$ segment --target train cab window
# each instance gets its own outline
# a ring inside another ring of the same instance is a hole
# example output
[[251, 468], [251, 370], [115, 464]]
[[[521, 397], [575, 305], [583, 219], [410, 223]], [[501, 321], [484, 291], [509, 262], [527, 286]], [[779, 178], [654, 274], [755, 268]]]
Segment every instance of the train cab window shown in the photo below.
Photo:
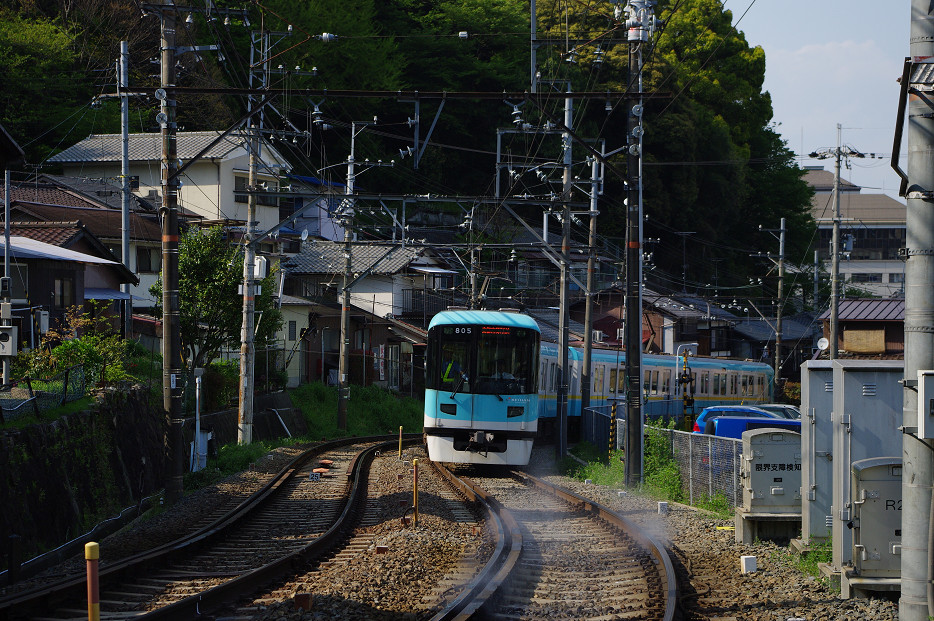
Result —
[[536, 331], [523, 328], [493, 325], [481, 325], [473, 327], [476, 333], [476, 366], [475, 393], [480, 394], [527, 394], [533, 392], [537, 384], [539, 345], [539, 337]]
[[618, 370], [615, 368], [611, 368], [609, 372], [609, 384], [608, 388], [609, 392], [617, 392], [617, 376]]
[[593, 372], [593, 381], [592, 394], [598, 394], [603, 393], [604, 370], [604, 366], [600, 365], [594, 367]]

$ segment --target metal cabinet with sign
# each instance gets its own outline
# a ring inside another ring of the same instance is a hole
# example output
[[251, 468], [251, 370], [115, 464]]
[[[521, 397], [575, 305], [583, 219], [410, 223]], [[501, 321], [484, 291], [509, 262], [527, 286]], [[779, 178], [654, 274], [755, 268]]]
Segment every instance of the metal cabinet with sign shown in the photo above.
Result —
[[825, 575], [839, 574], [853, 563], [853, 499], [851, 493], [852, 463], [867, 459], [901, 454], [903, 439], [899, 426], [902, 421], [904, 362], [900, 360], [838, 360], [833, 360], [834, 374], [833, 378], [834, 400], [832, 421], [833, 437], [832, 565], [820, 567]]
[[742, 435], [742, 455], [740, 473], [743, 496], [742, 506], [735, 508], [735, 539], [737, 543], [752, 544], [756, 539], [777, 538], [789, 538], [799, 533], [801, 520], [801, 435], [793, 431], [765, 428], [745, 431]]
[[902, 459], [897, 457], [879, 457], [853, 462], [851, 470], [852, 561], [852, 567], [843, 572], [841, 579], [841, 597], [863, 596], [867, 592], [900, 590], [902, 513]]

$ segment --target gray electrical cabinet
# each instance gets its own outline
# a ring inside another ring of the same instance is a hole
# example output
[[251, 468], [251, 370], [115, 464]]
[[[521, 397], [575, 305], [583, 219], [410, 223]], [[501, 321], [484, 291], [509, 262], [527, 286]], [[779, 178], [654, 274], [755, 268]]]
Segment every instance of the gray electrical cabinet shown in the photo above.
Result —
[[832, 523], [832, 570], [842, 571], [853, 563], [853, 530], [852, 463], [863, 460], [901, 454], [903, 437], [900, 430], [903, 408], [903, 388], [900, 382], [904, 375], [903, 360], [841, 360], [833, 360], [832, 466], [833, 476]]
[[893, 580], [901, 577], [902, 492], [902, 460], [898, 457], [877, 457], [853, 462], [851, 470], [851, 515], [853, 543], [852, 548], [853, 568], [843, 574], [841, 594], [848, 598], [853, 590], [889, 590], [894, 587]]
[[787, 539], [800, 533], [801, 513], [801, 435], [795, 431], [777, 428], [762, 428], [745, 431], [742, 435], [742, 456], [740, 468], [743, 503], [735, 508], [735, 542], [749, 544], [760, 539]]
[[805, 546], [827, 540], [831, 534], [831, 511], [833, 484], [832, 461], [832, 428], [831, 417], [833, 406], [833, 365], [831, 360], [810, 360], [801, 365], [801, 439], [802, 457], [801, 488], [802, 504], [802, 526], [801, 541]]
[[742, 455], [740, 473], [743, 490], [743, 509], [747, 512], [790, 513], [799, 514], [801, 506], [801, 435], [791, 431], [764, 428], [745, 431], [742, 435]]

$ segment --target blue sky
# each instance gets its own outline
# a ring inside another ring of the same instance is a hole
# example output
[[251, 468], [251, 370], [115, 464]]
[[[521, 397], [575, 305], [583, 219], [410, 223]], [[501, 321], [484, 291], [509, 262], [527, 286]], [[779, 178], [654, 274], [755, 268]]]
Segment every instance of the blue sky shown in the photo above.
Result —
[[[834, 148], [837, 143], [837, 123], [843, 125], [842, 142], [864, 153], [883, 154], [884, 159], [853, 159], [850, 171], [842, 167], [841, 176], [863, 187], [865, 192], [883, 192], [897, 199], [898, 178], [890, 167], [899, 89], [898, 82], [904, 58], [908, 56], [911, 0], [724, 0], [724, 7], [732, 12], [734, 23], [751, 46], [761, 46], [766, 52], [765, 89], [772, 95], [775, 122], [791, 150], [799, 155], [799, 165], [822, 165], [828, 170], [833, 171], [833, 160], [811, 160], [805, 155], [820, 148]], [[907, 142], [903, 138], [901, 161], [904, 171]]]

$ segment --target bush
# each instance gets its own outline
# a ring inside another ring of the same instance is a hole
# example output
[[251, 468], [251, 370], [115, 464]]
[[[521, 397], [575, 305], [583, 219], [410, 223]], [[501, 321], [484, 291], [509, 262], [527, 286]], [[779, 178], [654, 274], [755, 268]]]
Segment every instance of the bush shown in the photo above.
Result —
[[337, 429], [338, 387], [322, 385], [319, 381], [302, 385], [290, 392], [292, 401], [302, 412], [307, 421], [313, 439], [338, 437], [347, 435], [354, 436], [389, 434], [398, 433], [400, 425], [407, 434], [421, 432], [423, 425], [423, 403], [415, 399], [399, 396], [387, 390], [372, 386], [365, 387], [351, 386], [348, 404], [347, 419], [347, 432], [341, 432]]

